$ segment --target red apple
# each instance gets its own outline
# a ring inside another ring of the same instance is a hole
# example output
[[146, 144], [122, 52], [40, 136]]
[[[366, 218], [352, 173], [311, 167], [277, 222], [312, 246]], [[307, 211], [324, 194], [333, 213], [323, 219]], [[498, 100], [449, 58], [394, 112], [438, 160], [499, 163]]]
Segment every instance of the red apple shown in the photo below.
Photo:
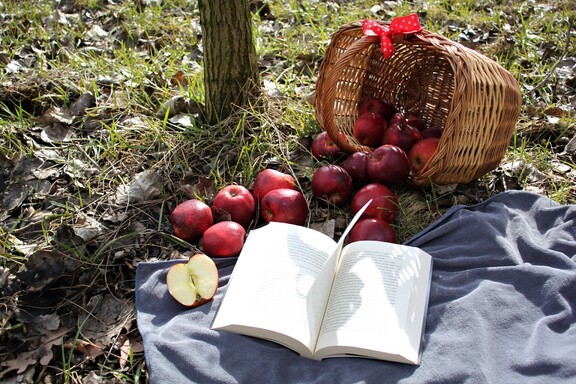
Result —
[[344, 168], [338, 165], [329, 164], [331, 165], [323, 165], [314, 172], [311, 182], [311, 186], [313, 194], [316, 198], [323, 199], [330, 203], [339, 206], [347, 202], [352, 193], [353, 185], [352, 178]]
[[206, 229], [208, 229], [213, 223], [213, 218], [212, 211], [208, 205], [197, 199], [190, 199], [179, 204], [175, 207], [170, 216], [170, 220], [172, 228], [176, 236], [188, 242], [194, 242], [198, 241]]
[[421, 134], [423, 138], [440, 138], [442, 134], [442, 129], [429, 127], [421, 131]]
[[187, 263], [179, 263], [170, 267], [167, 273], [166, 280], [167, 287], [169, 292], [173, 298], [183, 305], [190, 307], [196, 307], [211, 300], [217, 291], [219, 274], [215, 263], [211, 258], [204, 254], [196, 254], [189, 259]]
[[[328, 132], [324, 131], [316, 136], [313, 141], [311, 147], [311, 152], [314, 157], [319, 160], [326, 160], [335, 159], [343, 155], [342, 151], [334, 141], [329, 136]], [[340, 134], [345, 140], [345, 136], [341, 133]]]
[[372, 218], [366, 218], [358, 221], [351, 230], [349, 234], [349, 242], [362, 241], [367, 240], [380, 241], [392, 243], [397, 243], [397, 236], [394, 230], [390, 224], [380, 219]]
[[387, 120], [382, 116], [372, 112], [366, 112], [358, 117], [353, 127], [353, 134], [360, 144], [371, 147], [375, 147], [381, 144], [383, 134], [387, 127]]
[[233, 221], [223, 221], [215, 224], [208, 228], [204, 233], [202, 237], [202, 249], [208, 256], [216, 258], [219, 257], [235, 257], [239, 255], [243, 247], [246, 233], [244, 227], [238, 223]]
[[402, 112], [396, 112], [388, 121], [388, 125], [397, 124], [401, 124], [406, 123], [406, 117], [404, 113]]
[[372, 97], [361, 102], [359, 108], [359, 115], [363, 114], [367, 112], [370, 112], [378, 114], [382, 116], [388, 121], [396, 112], [396, 107], [390, 102], [386, 100], [376, 97]]
[[410, 172], [410, 164], [406, 153], [400, 148], [394, 145], [385, 144], [375, 149], [371, 154], [367, 163], [367, 169], [368, 179], [373, 182], [378, 182], [390, 186], [402, 184], [406, 181]]
[[267, 224], [272, 221], [288, 223], [298, 225], [305, 225], [309, 211], [307, 201], [301, 192], [293, 189], [276, 189], [267, 193], [261, 200], [261, 214]]
[[406, 123], [411, 126], [419, 130], [420, 131], [422, 131], [427, 128], [425, 121], [421, 118], [417, 116], [409, 116], [411, 117], [406, 117]]
[[405, 129], [408, 133], [411, 138], [413, 143], [414, 143], [421, 140], [422, 139], [422, 135], [420, 130], [417, 128], [407, 123]]
[[371, 200], [373, 200], [362, 214], [361, 218], [377, 218], [390, 223], [396, 216], [398, 212], [398, 200], [396, 195], [388, 188], [384, 185], [377, 183], [370, 183], [359, 190], [352, 199], [351, 208], [352, 213], [355, 214], [365, 205]]
[[438, 138], [427, 138], [420, 141], [413, 146], [409, 153], [409, 159], [412, 169], [418, 174], [426, 165], [436, 152], [440, 139]]
[[255, 204], [254, 197], [247, 188], [241, 185], [227, 185], [218, 192], [214, 199], [213, 204], [214, 207], [224, 210], [230, 214], [231, 220], [240, 224], [246, 228], [251, 222], [254, 217], [255, 211]]
[[417, 112], [413, 110], [408, 109], [404, 112], [404, 116], [406, 119], [415, 118], [420, 118], [420, 114]]
[[382, 144], [388, 144], [395, 145], [399, 147], [407, 153], [414, 144], [422, 139], [422, 135], [418, 129], [405, 123], [392, 123], [384, 133], [382, 141]]
[[253, 196], [258, 203], [269, 191], [282, 188], [296, 190], [295, 179], [291, 175], [272, 169], [264, 169], [256, 176], [252, 190], [253, 190]]
[[369, 153], [364, 151], [359, 151], [353, 153], [345, 159], [340, 163], [341, 167], [345, 169], [348, 173], [352, 179], [353, 183], [357, 185], [364, 185], [367, 181], [367, 162], [369, 157]]

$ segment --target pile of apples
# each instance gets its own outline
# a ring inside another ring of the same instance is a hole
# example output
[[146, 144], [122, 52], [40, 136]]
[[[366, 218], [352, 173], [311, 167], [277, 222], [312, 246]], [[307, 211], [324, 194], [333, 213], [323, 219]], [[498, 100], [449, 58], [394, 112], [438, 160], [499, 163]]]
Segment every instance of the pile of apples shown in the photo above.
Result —
[[[192, 256], [187, 263], [179, 263], [169, 268], [167, 276], [167, 286], [170, 293], [177, 301], [186, 306], [196, 307], [210, 300], [216, 292], [218, 281], [218, 271], [213, 258], [237, 257], [243, 248], [247, 230], [255, 220], [262, 218], [265, 223], [272, 221], [283, 222], [298, 225], [305, 225], [309, 212], [308, 204], [302, 192], [297, 189], [295, 179], [290, 175], [274, 169], [264, 169], [256, 177], [251, 191], [241, 185], [231, 184], [220, 189], [210, 205], [198, 199], [190, 199], [178, 204], [170, 214], [170, 222], [175, 236], [192, 244], [201, 242], [203, 252]], [[226, 220], [217, 220], [223, 216]]]
[[429, 128], [424, 120], [414, 111], [398, 111], [392, 103], [380, 98], [370, 98], [359, 104], [359, 115], [353, 127], [353, 134], [358, 143], [372, 148], [372, 152], [358, 151], [346, 157], [338, 146], [325, 131], [315, 137], [311, 146], [312, 155], [318, 160], [332, 162], [317, 169], [312, 178], [312, 191], [314, 196], [337, 206], [343, 206], [351, 201], [351, 210], [353, 215], [372, 198], [372, 202], [350, 233], [349, 241], [370, 240], [397, 242], [397, 236], [390, 224], [398, 213], [398, 198], [390, 189], [407, 181], [411, 172], [418, 174], [436, 152], [442, 131], [435, 128]]
[[[380, 98], [373, 97], [362, 102], [359, 107], [359, 116], [355, 122], [353, 129], [353, 135], [360, 144], [370, 147], [375, 148], [385, 144], [395, 145], [402, 149], [409, 156], [411, 150], [414, 145], [421, 140], [430, 138], [437, 139], [441, 138], [442, 130], [436, 128], [428, 127], [425, 121], [416, 112], [408, 110], [401, 112], [390, 102]], [[413, 169], [417, 172], [423, 167], [421, 166]], [[417, 152], [417, 154], [424, 154], [424, 152]]]
[[[309, 211], [307, 202], [302, 192], [297, 190], [295, 180], [291, 175], [272, 169], [265, 169], [256, 176], [253, 187], [252, 192], [242, 185], [232, 184], [226, 186], [219, 190], [210, 205], [198, 199], [191, 199], [178, 204], [170, 214], [170, 221], [174, 234], [181, 239], [193, 243], [201, 242], [203, 252], [212, 258], [231, 257], [238, 256], [243, 246], [246, 235], [246, 231], [252, 222], [260, 217], [267, 223], [274, 221], [284, 222], [299, 225], [305, 224]], [[226, 220], [217, 220], [223, 216]]]
[[[357, 165], [356, 162], [364, 163], [364, 157], [368, 157], [367, 174], [368, 178], [373, 179], [394, 185], [398, 185], [406, 181], [411, 171], [418, 175], [436, 151], [442, 133], [442, 129], [428, 127], [425, 121], [416, 112], [408, 110], [400, 111], [390, 102], [380, 98], [373, 97], [361, 102], [359, 106], [359, 115], [353, 127], [353, 135], [359, 144], [372, 148], [372, 153], [361, 152], [346, 160], [363, 170], [364, 164]], [[311, 152], [317, 159], [326, 160], [333, 160], [342, 157], [342, 151], [330, 137], [327, 132], [322, 132], [315, 139], [311, 147]], [[393, 151], [395, 156], [389, 156]], [[393, 150], [388, 146], [394, 146]]]

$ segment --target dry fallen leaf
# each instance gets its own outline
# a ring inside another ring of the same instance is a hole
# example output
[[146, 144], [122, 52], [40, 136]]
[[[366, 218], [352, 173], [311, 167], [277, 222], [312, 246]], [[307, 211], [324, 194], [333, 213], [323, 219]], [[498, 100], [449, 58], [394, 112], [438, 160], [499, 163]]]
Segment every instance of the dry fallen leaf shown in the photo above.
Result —
[[119, 364], [121, 368], [124, 368], [126, 364], [130, 359], [130, 356], [135, 353], [139, 353], [144, 351], [143, 345], [140, 340], [136, 340], [126, 335], [121, 335], [118, 340], [120, 352]]
[[48, 124], [60, 123], [70, 125], [74, 122], [75, 117], [71, 110], [67, 108], [63, 107], [53, 107], [48, 110], [41, 116], [36, 119], [39, 123]]
[[25, 200], [31, 193], [31, 188], [25, 183], [15, 183], [9, 185], [4, 191], [0, 198], [0, 221], [2, 221], [9, 217], [12, 212], [19, 207], [20, 207]]
[[92, 359], [96, 358], [104, 353], [104, 347], [100, 345], [100, 346], [89, 341], [78, 339], [73, 342], [68, 342], [64, 344], [64, 348], [69, 349], [73, 349], [77, 353], [81, 353], [86, 356]]
[[115, 199], [117, 204], [139, 203], [148, 201], [153, 199], [159, 195], [161, 190], [160, 177], [156, 171], [152, 170], [146, 170], [136, 175], [129, 185], [122, 185], [117, 189]]
[[576, 135], [574, 135], [569, 141], [566, 145], [564, 150], [567, 154], [572, 156], [576, 155]]
[[79, 319], [79, 323], [83, 325], [81, 333], [84, 338], [89, 340], [97, 345], [108, 346], [112, 344], [114, 340], [130, 323], [133, 318], [135, 312], [134, 303], [124, 300], [118, 299], [108, 293], [107, 295], [94, 295], [86, 306], [89, 313]]
[[187, 87], [188, 85], [188, 81], [185, 74], [182, 70], [178, 70], [173, 76], [170, 80], [170, 84], [174, 87], [182, 86], [183, 87]]
[[82, 239], [86, 243], [94, 239], [99, 235], [103, 233], [106, 229], [101, 223], [94, 219], [82, 213], [79, 213], [76, 222], [73, 226], [72, 224], [72, 229], [75, 235]]
[[0, 372], [0, 379], [7, 373], [16, 370], [18, 374], [22, 373], [30, 366], [39, 363], [44, 366], [45, 366], [53, 359], [52, 346], [61, 344], [63, 340], [63, 336], [70, 330], [68, 328], [62, 327], [53, 331], [49, 331], [40, 339], [39, 346], [33, 350], [21, 353], [14, 359], [11, 359], [0, 363], [0, 365], [7, 368]]
[[334, 219], [330, 219], [325, 221], [316, 223], [311, 223], [310, 226], [311, 228], [316, 230], [330, 237], [330, 238], [334, 238], [335, 233], [336, 223]]
[[70, 112], [75, 116], [81, 116], [85, 114], [86, 109], [94, 107], [96, 104], [96, 99], [92, 94], [86, 93], [81, 95], [77, 100], [70, 105]]
[[40, 134], [41, 139], [47, 143], [68, 142], [72, 140], [73, 133], [68, 127], [67, 125], [57, 122], [44, 128]]
[[18, 278], [26, 284], [28, 293], [40, 291], [53, 281], [65, 275], [65, 273], [74, 269], [78, 266], [79, 262], [71, 258], [56, 250], [46, 249], [41, 249], [34, 252], [28, 259], [24, 266], [23, 270], [18, 274]]
[[180, 95], [176, 95], [168, 100], [162, 104], [156, 113], [157, 116], [161, 118], [165, 117], [168, 112], [168, 117], [172, 117], [181, 114], [199, 114], [203, 112], [204, 108], [203, 104]]

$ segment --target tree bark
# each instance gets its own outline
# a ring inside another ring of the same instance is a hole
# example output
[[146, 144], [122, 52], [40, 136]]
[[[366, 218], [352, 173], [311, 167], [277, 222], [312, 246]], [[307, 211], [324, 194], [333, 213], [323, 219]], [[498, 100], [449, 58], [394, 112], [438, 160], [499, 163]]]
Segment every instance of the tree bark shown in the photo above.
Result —
[[215, 123], [229, 116], [235, 106], [244, 107], [257, 97], [260, 89], [260, 81], [253, 37], [251, 17], [248, 0], [199, 0], [199, 5], [204, 56], [204, 77], [206, 114], [210, 123]]

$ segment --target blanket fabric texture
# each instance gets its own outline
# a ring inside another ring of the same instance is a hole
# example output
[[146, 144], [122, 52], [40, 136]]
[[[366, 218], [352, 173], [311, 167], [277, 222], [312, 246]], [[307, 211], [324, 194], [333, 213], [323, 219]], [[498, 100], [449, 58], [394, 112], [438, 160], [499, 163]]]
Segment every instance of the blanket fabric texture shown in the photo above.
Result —
[[136, 277], [136, 303], [138, 328], [143, 338], [147, 366], [151, 383], [419, 383], [576, 383], [576, 205], [561, 205], [541, 195], [519, 191], [508, 191], [473, 206], [455, 206], [429, 227], [405, 243], [420, 248], [433, 256], [434, 262], [428, 313], [422, 347], [421, 364], [417, 366], [359, 358], [335, 358], [318, 361], [306, 359], [279, 344], [246, 336], [211, 330], [210, 326], [221, 301], [234, 264], [234, 259], [218, 261], [220, 278], [218, 292], [212, 301], [197, 308], [187, 309], [175, 302], [166, 289], [166, 272], [175, 261], [139, 263]]

